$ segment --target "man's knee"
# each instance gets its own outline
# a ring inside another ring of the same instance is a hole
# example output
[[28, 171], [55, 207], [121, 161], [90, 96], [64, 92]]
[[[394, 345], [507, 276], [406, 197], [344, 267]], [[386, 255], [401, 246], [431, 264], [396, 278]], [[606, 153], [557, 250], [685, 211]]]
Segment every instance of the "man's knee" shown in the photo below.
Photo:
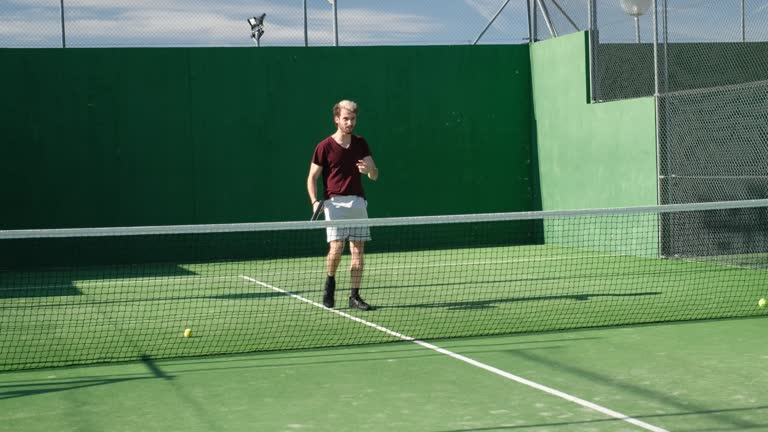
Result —
[[358, 256], [362, 256], [364, 252], [364, 250], [365, 242], [361, 241], [350, 241], [350, 250], [353, 257]]
[[344, 242], [340, 240], [336, 240], [329, 243], [329, 255], [334, 256], [339, 256], [343, 253], [344, 247]]

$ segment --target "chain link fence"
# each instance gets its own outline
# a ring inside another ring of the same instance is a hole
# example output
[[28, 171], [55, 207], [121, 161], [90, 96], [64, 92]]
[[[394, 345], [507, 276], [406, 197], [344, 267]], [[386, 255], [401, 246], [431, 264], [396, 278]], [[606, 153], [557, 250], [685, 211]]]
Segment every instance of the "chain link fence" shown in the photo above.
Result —
[[[677, 92], [660, 95], [658, 99], [659, 175], [660, 201], [665, 204], [743, 200], [768, 198], [768, 81]], [[747, 208], [722, 214], [696, 212], [668, 215], [662, 221], [664, 253], [669, 256], [718, 256], [736, 254], [763, 254], [758, 256], [746, 255], [739, 265], [748, 266], [760, 265], [766, 269], [768, 248], [768, 211], [764, 208]], [[693, 243], [698, 250], [690, 250]]]
[[[592, 53], [594, 89], [593, 99], [599, 101], [623, 99], [693, 89], [707, 88], [752, 82], [768, 79], [768, 0], [720, 0], [716, 2], [704, 0], [656, 0], [656, 10], [650, 0], [595, 0], [597, 18], [592, 39], [593, 49]], [[628, 6], [633, 4], [643, 6], [635, 9]]]
[[664, 203], [682, 203], [755, 199], [768, 197], [768, 80], [754, 83], [671, 93], [659, 96], [659, 145], [660, 151], [659, 170], [661, 195]]
[[[650, 92], [657, 95], [657, 126], [659, 165], [659, 201], [663, 204], [720, 201], [768, 198], [768, 41], [768, 0], [723, 0], [713, 3], [700, 0], [658, 1], [659, 6], [672, 5], [657, 11], [659, 18], [655, 88]], [[700, 235], [713, 225], [713, 221], [699, 220], [685, 224], [685, 235]], [[697, 24], [686, 27], [680, 24], [689, 21]], [[717, 222], [721, 228], [729, 223], [725, 220]], [[768, 250], [768, 242], [759, 244]]]
[[535, 41], [540, 41], [549, 39], [580, 31], [584, 31], [589, 29], [588, 9], [588, 2], [584, 0], [547, 0], [543, 1], [533, 0], [529, 2], [532, 16], [531, 24], [533, 37]]
[[346, 46], [377, 45], [525, 44], [529, 41], [528, 0], [390, 0], [386, 1], [354, 0], [337, 0], [335, 6], [327, 0], [223, 0], [215, 2], [196, 0], [5, 0], [0, 5], [0, 47], [15, 48], [244, 46], [254, 45], [247, 19], [265, 14], [264, 34], [258, 41], [260, 46], [328, 46], [337, 44]]

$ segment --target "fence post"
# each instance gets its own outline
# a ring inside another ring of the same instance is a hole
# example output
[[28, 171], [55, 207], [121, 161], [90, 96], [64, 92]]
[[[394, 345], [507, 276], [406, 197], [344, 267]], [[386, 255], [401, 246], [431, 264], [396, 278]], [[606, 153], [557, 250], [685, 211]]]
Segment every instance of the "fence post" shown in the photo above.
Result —
[[590, 94], [590, 102], [594, 102], [598, 100], [596, 85], [596, 76], [597, 48], [599, 41], [599, 34], [597, 22], [596, 0], [588, 0], [588, 11], [589, 51], [589, 74], [590, 80], [589, 84]]
[[659, 95], [659, 63], [658, 42], [659, 44], [658, 35], [658, 17], [657, 0], [652, 0], [653, 16], [653, 55], [654, 77], [654, 95], [657, 96]]

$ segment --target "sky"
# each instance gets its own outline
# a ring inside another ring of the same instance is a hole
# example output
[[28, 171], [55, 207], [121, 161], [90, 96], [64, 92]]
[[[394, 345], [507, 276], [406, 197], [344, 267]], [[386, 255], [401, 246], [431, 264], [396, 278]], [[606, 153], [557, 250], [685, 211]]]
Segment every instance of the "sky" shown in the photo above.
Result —
[[[304, 46], [304, 1], [307, 5], [307, 37], [309, 46], [329, 46], [333, 44], [333, 8], [327, 0], [125, 0], [63, 0], [64, 7], [66, 46], [72, 47], [235, 46], [252, 46], [247, 18], [263, 13], [267, 14], [261, 46]], [[506, 6], [478, 43], [509, 44], [527, 43], [528, 34], [527, 0], [337, 0], [339, 45], [452, 45], [473, 43], [502, 6]], [[735, 41], [741, 38], [741, 0], [667, 0], [670, 41]], [[58, 47], [62, 45], [61, 0], [1, 0], [0, 5], [0, 47]], [[634, 19], [623, 11], [620, 0], [597, 0], [601, 42], [635, 42]], [[560, 35], [587, 28], [587, 0], [545, 0], [554, 29]], [[747, 40], [768, 40], [768, 0], [743, 0], [745, 4]], [[652, 35], [652, 22], [650, 14], [640, 17], [641, 41], [650, 42]], [[538, 39], [552, 37], [538, 9]]]

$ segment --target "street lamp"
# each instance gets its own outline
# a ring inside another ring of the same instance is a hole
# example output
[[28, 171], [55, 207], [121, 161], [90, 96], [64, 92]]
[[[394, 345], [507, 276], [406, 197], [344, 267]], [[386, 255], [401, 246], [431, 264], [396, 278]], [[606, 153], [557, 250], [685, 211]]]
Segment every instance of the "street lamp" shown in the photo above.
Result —
[[338, 17], [337, 4], [336, 0], [327, 0], [330, 5], [332, 6], [333, 14], [333, 28], [334, 42], [334, 46], [338, 46]]
[[265, 12], [259, 16], [250, 18], [247, 20], [251, 28], [251, 37], [254, 42], [260, 47], [260, 39], [264, 32], [264, 21], [266, 14]]
[[621, 6], [625, 13], [632, 16], [635, 22], [636, 38], [636, 42], [640, 44], [640, 34], [639, 17], [645, 14], [648, 10], [651, 4], [651, 0], [620, 0]]

